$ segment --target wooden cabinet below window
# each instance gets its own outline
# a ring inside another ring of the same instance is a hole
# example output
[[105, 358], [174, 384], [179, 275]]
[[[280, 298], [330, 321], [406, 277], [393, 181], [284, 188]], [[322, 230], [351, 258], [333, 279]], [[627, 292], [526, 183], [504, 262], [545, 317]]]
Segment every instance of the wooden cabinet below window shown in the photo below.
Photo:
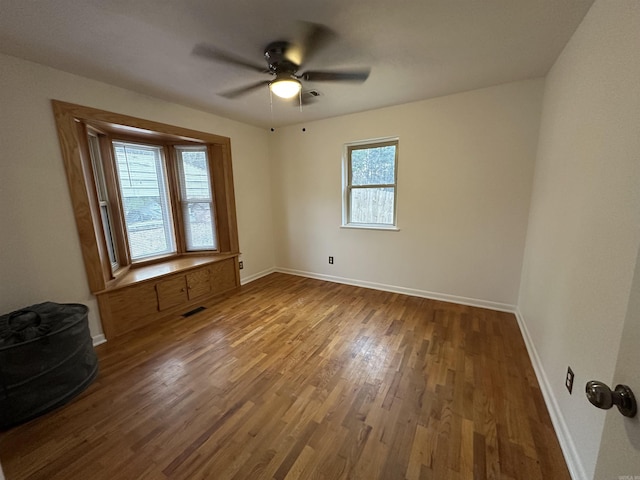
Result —
[[184, 304], [188, 301], [187, 284], [186, 279], [184, 275], [179, 275], [157, 283], [155, 286], [157, 297], [158, 311], [163, 311], [175, 306]]
[[232, 262], [220, 262], [210, 266], [202, 267], [182, 275], [178, 274], [156, 284], [156, 288], [158, 305], [158, 310], [161, 311], [177, 306], [210, 294], [212, 289], [211, 280], [211, 270], [219, 271], [221, 266], [223, 271], [227, 269], [227, 274], [223, 280], [225, 283], [216, 285], [216, 291], [223, 292], [235, 287], [235, 280], [234, 276], [229, 274], [227, 265], [232, 267]]
[[[212, 264], [211, 266], [199, 269], [189, 273], [185, 276], [186, 280], [187, 294], [189, 300], [194, 300], [211, 292], [211, 283], [210, 279], [211, 275], [211, 271], [215, 268], [216, 264]], [[225, 289], [218, 288], [217, 291], [225, 291], [234, 287], [223, 288]], [[222, 262], [223, 265], [231, 265], [230, 261], [226, 263]], [[234, 280], [234, 276], [230, 276], [229, 280]]]
[[106, 339], [112, 338], [167, 316], [184, 313], [219, 294], [232, 290], [240, 285], [237, 255], [221, 257], [195, 257], [183, 258], [156, 265], [133, 270], [120, 280], [117, 285], [97, 294], [103, 328]]

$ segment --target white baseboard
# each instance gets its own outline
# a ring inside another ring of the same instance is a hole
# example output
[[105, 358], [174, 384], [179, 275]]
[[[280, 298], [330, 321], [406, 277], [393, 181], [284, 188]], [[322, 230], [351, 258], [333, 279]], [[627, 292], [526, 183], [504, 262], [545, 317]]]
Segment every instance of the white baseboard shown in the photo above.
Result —
[[104, 334], [99, 334], [92, 337], [93, 341], [93, 346], [96, 346], [107, 342], [106, 337], [105, 338]]
[[521, 332], [548, 410], [566, 462], [572, 479], [575, 480], [587, 480], [587, 476], [579, 456], [576, 448], [556, 399], [551, 389], [549, 381], [530, 335], [524, 319], [518, 308], [515, 313]]
[[483, 308], [511, 313], [515, 313], [515, 305], [501, 303], [446, 294], [432, 292], [384, 284], [328, 275], [276, 267], [273, 271], [289, 274], [344, 284], [379, 290], [442, 301]]
[[275, 272], [277, 270], [274, 268], [270, 268], [265, 270], [249, 276], [242, 278], [241, 279], [241, 285], [245, 285], [258, 279], [268, 275]]

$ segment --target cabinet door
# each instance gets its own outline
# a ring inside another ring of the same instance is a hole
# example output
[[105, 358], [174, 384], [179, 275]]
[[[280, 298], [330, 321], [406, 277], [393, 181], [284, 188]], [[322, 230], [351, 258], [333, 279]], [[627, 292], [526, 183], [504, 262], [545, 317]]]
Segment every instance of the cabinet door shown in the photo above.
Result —
[[107, 338], [111, 338], [134, 329], [151, 321], [158, 312], [158, 308], [156, 300], [156, 293], [154, 289], [154, 285], [149, 283], [138, 284], [127, 288], [110, 292], [100, 295], [99, 299], [101, 307], [101, 313]]
[[186, 279], [184, 275], [178, 275], [180, 276], [173, 277], [156, 284], [158, 307], [160, 311], [165, 310], [183, 303], [187, 302], [188, 298]]
[[238, 286], [236, 279], [235, 264], [235, 258], [230, 258], [211, 265], [212, 277], [212, 283], [215, 293], [221, 293], [232, 289]]
[[209, 267], [204, 267], [186, 274], [186, 278], [189, 300], [195, 299], [201, 296], [209, 294], [211, 290], [210, 274]]

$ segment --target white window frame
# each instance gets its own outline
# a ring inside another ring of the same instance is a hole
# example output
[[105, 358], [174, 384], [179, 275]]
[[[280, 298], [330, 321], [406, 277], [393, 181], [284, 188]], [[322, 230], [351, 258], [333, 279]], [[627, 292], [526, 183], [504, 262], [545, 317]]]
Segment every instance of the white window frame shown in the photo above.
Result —
[[[176, 156], [176, 167], [178, 175], [178, 200], [182, 214], [184, 228], [185, 230], [184, 234], [185, 250], [189, 252], [216, 251], [218, 247], [217, 229], [216, 228], [217, 220], [215, 215], [214, 196], [209, 150], [206, 145], [190, 146], [174, 145], [174, 149]], [[201, 152], [205, 154], [207, 178], [209, 193], [209, 197], [197, 198], [186, 198], [185, 181], [186, 183], [183, 159], [181, 152], [191, 152]], [[189, 206], [199, 204], [203, 204], [208, 206], [211, 217], [211, 229], [213, 245], [209, 246], [199, 246], [189, 245], [190, 236], [187, 232], [189, 213]]]
[[124, 223], [126, 235], [126, 239], [129, 251], [129, 256], [132, 264], [137, 264], [158, 258], [168, 257], [177, 254], [178, 250], [176, 229], [172, 212], [172, 196], [171, 189], [169, 185], [169, 177], [170, 173], [164, 147], [150, 142], [122, 140], [118, 139], [111, 139], [111, 146], [113, 150], [113, 155], [116, 177], [118, 180], [118, 194], [121, 202], [124, 204], [124, 180], [121, 176], [118, 166], [118, 158], [115, 151], [117, 146], [136, 148], [144, 150], [154, 150], [156, 162], [159, 168], [156, 171], [157, 183], [160, 194], [164, 198], [165, 210], [163, 208], [162, 217], [163, 233], [167, 247], [164, 251], [134, 256], [132, 250], [132, 226], [125, 218]]
[[94, 182], [100, 210], [101, 224], [106, 243], [109, 261], [112, 273], [120, 268], [118, 251], [115, 238], [113, 234], [114, 228], [112, 211], [107, 190], [102, 156], [99, 135], [92, 131], [88, 131], [87, 134], [89, 153], [93, 169], [94, 178]]
[[[399, 231], [397, 217], [398, 180], [399, 138], [400, 137], [394, 136], [357, 141], [344, 144], [342, 159], [342, 221], [341, 228], [369, 229], [378, 230]], [[366, 147], [374, 148], [388, 145], [395, 144], [394, 184], [387, 184], [371, 185], [364, 188], [394, 188], [394, 199], [393, 220], [393, 224], [373, 223], [356, 223], [350, 221], [350, 205], [351, 191], [353, 187], [351, 183], [351, 150]]]

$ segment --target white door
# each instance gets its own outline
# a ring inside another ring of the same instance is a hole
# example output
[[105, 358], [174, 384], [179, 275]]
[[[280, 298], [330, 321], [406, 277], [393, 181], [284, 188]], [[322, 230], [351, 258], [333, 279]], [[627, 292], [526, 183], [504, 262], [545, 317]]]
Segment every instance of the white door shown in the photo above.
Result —
[[[628, 418], [621, 415], [615, 405], [611, 410], [607, 411], [596, 468], [594, 480], [640, 480], [640, 413], [634, 418]], [[635, 395], [636, 400], [640, 401], [640, 251], [636, 263], [635, 272], [628, 304], [622, 338], [619, 350], [615, 374], [613, 379], [596, 379], [609, 384], [612, 389], [618, 384], [624, 384], [630, 387]], [[593, 414], [597, 415], [605, 413], [594, 409]]]

